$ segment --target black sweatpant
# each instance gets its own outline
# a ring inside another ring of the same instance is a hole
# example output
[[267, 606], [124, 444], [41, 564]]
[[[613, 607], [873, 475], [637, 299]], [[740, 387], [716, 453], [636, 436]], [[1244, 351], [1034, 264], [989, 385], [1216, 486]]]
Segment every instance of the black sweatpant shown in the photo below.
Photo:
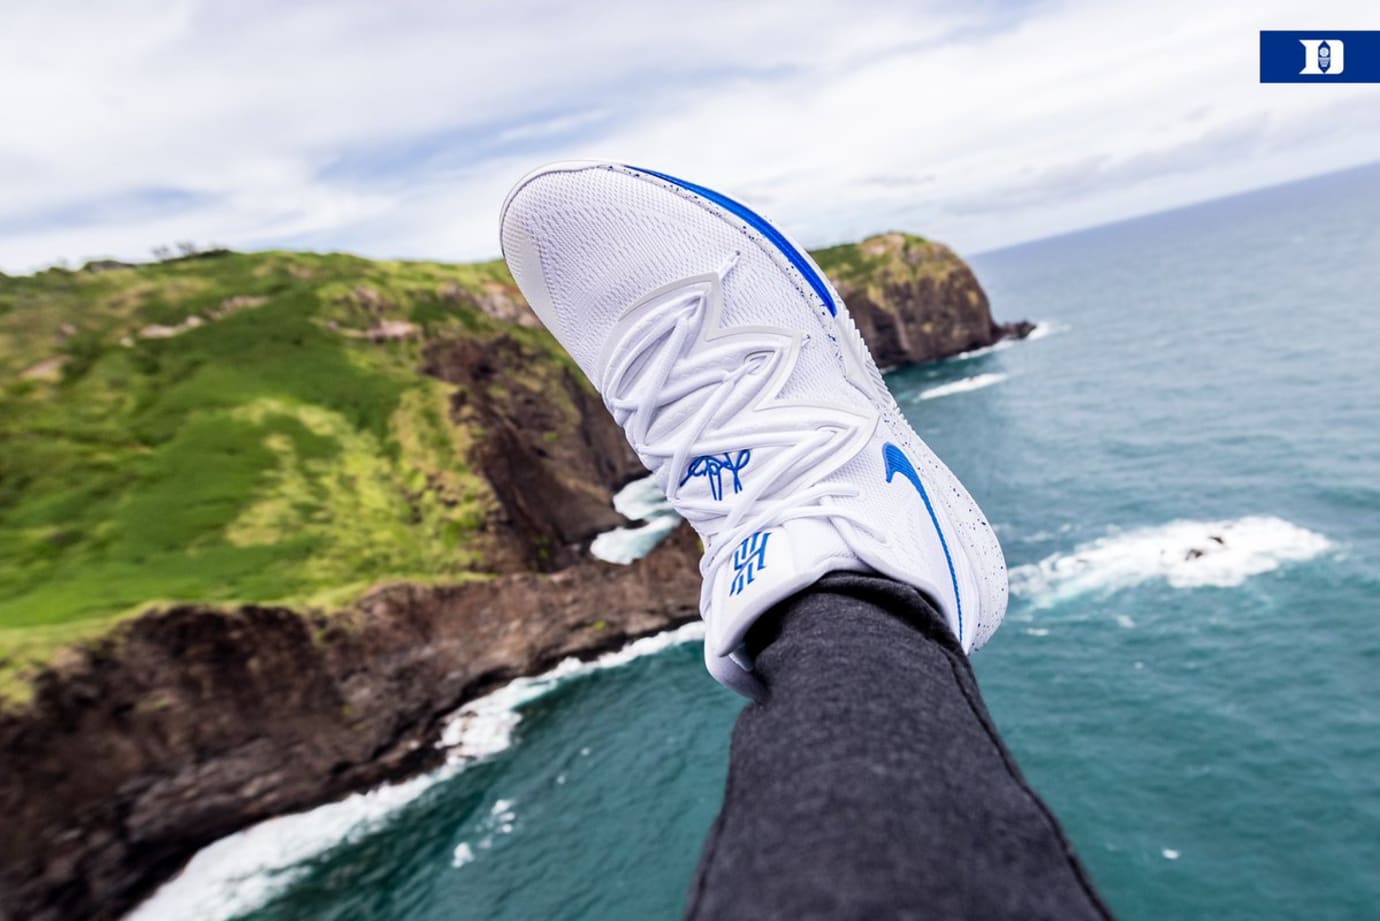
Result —
[[985, 709], [968, 661], [941, 617], [914, 588], [881, 577], [839, 573], [781, 604], [758, 622], [748, 640], [768, 692], [764, 702], [747, 706], [736, 723], [725, 802], [706, 843], [686, 913], [689, 919], [937, 919], [1081, 919], [1110, 917], [1050, 810], [1024, 780]]

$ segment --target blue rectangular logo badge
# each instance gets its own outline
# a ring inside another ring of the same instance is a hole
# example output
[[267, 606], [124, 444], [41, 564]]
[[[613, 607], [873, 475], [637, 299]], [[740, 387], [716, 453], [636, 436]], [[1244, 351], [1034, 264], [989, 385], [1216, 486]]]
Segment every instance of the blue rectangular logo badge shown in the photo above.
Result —
[[1260, 83], [1380, 83], [1380, 31], [1261, 31], [1260, 36]]

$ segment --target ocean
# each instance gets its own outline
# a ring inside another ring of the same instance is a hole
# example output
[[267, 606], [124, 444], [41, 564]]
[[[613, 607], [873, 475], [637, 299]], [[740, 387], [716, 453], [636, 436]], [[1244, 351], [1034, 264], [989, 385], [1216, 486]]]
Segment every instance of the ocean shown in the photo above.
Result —
[[[985, 254], [971, 260], [1000, 318], [1039, 321], [1035, 338], [888, 375], [904, 411], [997, 523], [1011, 569], [1013, 597], [1005, 625], [974, 661], [991, 711], [1030, 780], [1054, 808], [1113, 909], [1124, 919], [1372, 919], [1380, 909], [1380, 307], [1380, 167], [1368, 167]], [[694, 626], [604, 660], [517, 684], [467, 708], [450, 726], [451, 764], [435, 773], [262, 825], [210, 847], [131, 917], [147, 919], [599, 919], [677, 918], [724, 783], [729, 735], [741, 702], [705, 676]], [[666, 529], [660, 526], [605, 543], [615, 557]], [[628, 507], [654, 507], [646, 495], [628, 495]]]

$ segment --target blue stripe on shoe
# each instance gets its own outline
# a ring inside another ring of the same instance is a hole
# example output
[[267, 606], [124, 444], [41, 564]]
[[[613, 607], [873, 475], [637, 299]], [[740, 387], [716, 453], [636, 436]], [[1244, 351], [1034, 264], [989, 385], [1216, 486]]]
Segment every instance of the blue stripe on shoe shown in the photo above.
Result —
[[686, 189], [720, 206], [741, 218], [775, 245], [801, 274], [827, 307], [831, 315], [837, 315], [837, 309], [827, 283], [806, 255], [789, 242], [784, 236], [762, 217], [744, 205], [713, 190], [657, 171], [634, 166], [629, 168], [651, 175]]

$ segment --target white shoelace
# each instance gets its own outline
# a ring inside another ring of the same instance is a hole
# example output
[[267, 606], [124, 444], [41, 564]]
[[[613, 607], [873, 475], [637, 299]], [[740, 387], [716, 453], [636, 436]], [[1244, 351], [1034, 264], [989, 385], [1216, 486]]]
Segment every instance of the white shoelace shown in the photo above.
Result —
[[[835, 450], [839, 432], [831, 427], [752, 431], [749, 444], [730, 444], [722, 434], [710, 431], [717, 418], [731, 419], [748, 408], [776, 374], [785, 353], [760, 347], [744, 352], [743, 342], [730, 339], [698, 347], [692, 355], [683, 354], [686, 345], [698, 335], [707, 311], [703, 290], [688, 289], [656, 310], [652, 321], [636, 328], [637, 343], [619, 344], [618, 359], [608, 364], [601, 386], [605, 402], [642, 460], [659, 473], [669, 467], [666, 483], [669, 502], [706, 538], [706, 552], [701, 562], [701, 574], [706, 577], [729, 558], [734, 548], [753, 534], [798, 518], [843, 519], [875, 539], [881, 534], [853, 509], [824, 500], [857, 497], [859, 489], [818, 477], [819, 464]], [[781, 448], [768, 461], [754, 467], [732, 500], [700, 500], [679, 496], [682, 475], [696, 460], [750, 448], [754, 453], [770, 447]], [[701, 401], [689, 418], [656, 439], [650, 435], [664, 409], [689, 398]], [[730, 259], [718, 273], [722, 281], [736, 260]]]

